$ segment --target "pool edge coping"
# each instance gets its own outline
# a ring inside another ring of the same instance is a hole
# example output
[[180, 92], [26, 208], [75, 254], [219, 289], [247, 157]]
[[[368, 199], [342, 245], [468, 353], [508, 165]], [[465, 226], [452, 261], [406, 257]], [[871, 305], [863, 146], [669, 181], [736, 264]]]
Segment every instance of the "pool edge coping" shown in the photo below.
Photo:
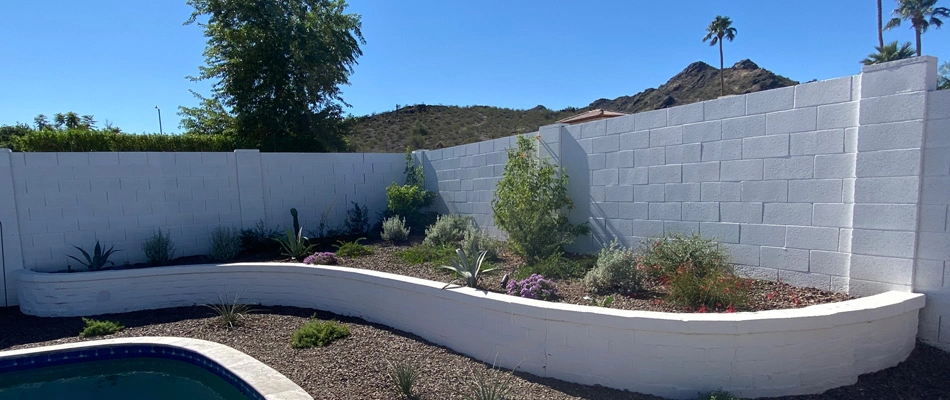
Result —
[[176, 348], [196, 353], [218, 364], [245, 382], [267, 400], [314, 400], [311, 396], [298, 385], [284, 375], [262, 362], [249, 355], [231, 347], [219, 343], [198, 339], [174, 337], [143, 336], [145, 337], [120, 338], [86, 341], [22, 349], [0, 351], [0, 359], [61, 352], [80, 349], [121, 345], [155, 345]]

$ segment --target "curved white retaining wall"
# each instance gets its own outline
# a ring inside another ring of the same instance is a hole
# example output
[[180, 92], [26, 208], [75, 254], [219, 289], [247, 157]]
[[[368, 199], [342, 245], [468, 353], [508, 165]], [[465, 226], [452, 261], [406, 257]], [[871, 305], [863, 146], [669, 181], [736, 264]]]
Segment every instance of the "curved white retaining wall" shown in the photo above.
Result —
[[102, 340], [85, 341], [66, 344], [0, 352], [0, 360], [66, 352], [84, 349], [103, 348], [127, 345], [150, 345], [187, 350], [198, 354], [216, 363], [244, 381], [267, 400], [314, 400], [311, 396], [295, 383], [267, 365], [240, 351], [218, 343], [198, 339], [169, 337], [133, 337]]
[[240, 295], [242, 302], [314, 308], [361, 318], [412, 333], [478, 359], [541, 376], [589, 385], [593, 384], [674, 398], [694, 398], [698, 393], [722, 388], [742, 397], [774, 396], [818, 393], [831, 388], [855, 383], [858, 375], [893, 366], [904, 360], [915, 346], [919, 309], [925, 305], [923, 294], [891, 292], [844, 302], [789, 310], [725, 314], [679, 314], [617, 310], [538, 301], [464, 288], [441, 289], [444, 283], [366, 270], [284, 263], [245, 263], [241, 264], [185, 266], [53, 275], [22, 270], [16, 273], [21, 311], [36, 316], [82, 316], [218, 302], [218, 294]]

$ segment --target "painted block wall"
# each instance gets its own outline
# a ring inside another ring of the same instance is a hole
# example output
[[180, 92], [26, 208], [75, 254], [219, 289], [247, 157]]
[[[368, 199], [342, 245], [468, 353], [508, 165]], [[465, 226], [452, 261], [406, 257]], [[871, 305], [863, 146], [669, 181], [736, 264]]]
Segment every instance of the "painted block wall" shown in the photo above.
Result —
[[919, 336], [923, 341], [950, 351], [950, 220], [948, 220], [948, 207], [950, 207], [950, 90], [929, 92], [923, 155], [923, 176], [921, 185], [919, 239], [917, 245], [917, 260], [914, 279], [914, 291], [927, 294], [927, 307], [920, 312]]
[[[96, 242], [122, 250], [110, 258], [118, 264], [143, 262], [142, 243], [159, 229], [169, 232], [176, 247], [176, 255], [207, 254], [210, 242], [210, 231], [219, 226], [249, 228], [262, 219], [269, 228], [291, 226], [290, 207], [297, 207], [304, 229], [315, 229], [322, 211], [334, 205], [329, 220], [331, 227], [340, 227], [351, 200], [367, 206], [372, 224], [378, 211], [385, 209], [385, 187], [393, 181], [401, 182], [404, 159], [400, 154], [329, 154], [261, 153], [256, 150], [239, 150], [232, 153], [164, 153], [158, 152], [98, 153], [14, 153], [2, 148], [0, 152], [0, 223], [3, 229], [4, 267], [7, 274], [21, 268], [42, 271], [64, 270], [69, 265], [80, 268], [68, 255], [81, 257], [74, 245], [90, 251]], [[15, 291], [7, 284], [7, 304], [14, 304]]]

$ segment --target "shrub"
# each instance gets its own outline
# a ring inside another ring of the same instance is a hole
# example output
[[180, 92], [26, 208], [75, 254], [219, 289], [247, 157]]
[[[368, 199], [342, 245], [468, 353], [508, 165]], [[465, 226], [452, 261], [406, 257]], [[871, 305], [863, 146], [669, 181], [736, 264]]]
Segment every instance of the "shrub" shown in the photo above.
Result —
[[388, 375], [395, 386], [398, 394], [408, 399], [414, 398], [413, 393], [413, 389], [420, 375], [419, 369], [411, 362], [409, 360], [394, 363], [387, 360], [388, 370]]
[[401, 242], [407, 240], [409, 235], [410, 229], [405, 226], [405, 220], [400, 217], [394, 216], [383, 221], [382, 228], [381, 238], [386, 241], [392, 243]]
[[531, 299], [546, 300], [553, 300], [557, 295], [553, 282], [537, 274], [533, 274], [525, 279], [520, 281], [514, 280], [509, 281], [507, 288], [507, 294]]
[[170, 263], [174, 254], [174, 245], [170, 238], [170, 231], [166, 231], [163, 235], [162, 230], [158, 230], [148, 239], [143, 243], [142, 248], [143, 252], [147, 258], [150, 265], [157, 266], [166, 265]]
[[489, 369], [484, 369], [472, 370], [470, 375], [466, 376], [462, 379], [467, 388], [467, 392], [462, 394], [464, 398], [470, 400], [504, 400], [510, 398], [509, 393], [511, 390], [511, 380], [513, 377], [513, 370], [505, 375], [507, 375], [504, 379], [500, 379], [492, 375], [493, 367]]
[[254, 311], [250, 306], [239, 302], [239, 296], [235, 296], [233, 301], [228, 301], [226, 292], [223, 296], [219, 294], [217, 303], [203, 305], [210, 309], [216, 314], [218, 323], [229, 329], [231, 329], [239, 325], [241, 319], [247, 318], [245, 317]]
[[334, 253], [328, 252], [317, 252], [303, 259], [303, 263], [308, 264], [315, 265], [337, 265], [337, 260]]
[[501, 245], [499, 241], [491, 237], [484, 231], [471, 224], [464, 232], [463, 238], [460, 244], [460, 248], [475, 248], [480, 251], [487, 251], [488, 253], [487, 258], [492, 259], [497, 258]]
[[366, 239], [364, 238], [359, 238], [351, 242], [347, 242], [339, 241], [333, 246], [337, 248], [336, 255], [335, 256], [353, 258], [373, 254], [373, 250], [368, 246], [358, 243], [361, 241]]
[[546, 259], [560, 251], [563, 245], [572, 242], [576, 236], [586, 235], [589, 231], [587, 224], [574, 225], [569, 222], [567, 213], [574, 208], [572, 200], [567, 196], [568, 177], [563, 168], [559, 169], [535, 155], [535, 145], [527, 138], [518, 136], [518, 149], [508, 149], [508, 159], [502, 179], [498, 183], [492, 203], [495, 224], [501, 229], [508, 233], [508, 244], [513, 251], [529, 262], [535, 262]]
[[95, 271], [103, 269], [108, 264], [114, 265], [114, 262], [107, 260], [111, 255], [121, 250], [114, 250], [114, 245], [110, 247], [110, 249], [104, 251], [97, 240], [92, 257], [84, 250], [77, 246], [73, 246], [79, 250], [84, 257], [85, 261], [79, 259], [73, 256], [67, 256], [85, 266], [88, 271]]
[[465, 233], [470, 227], [474, 227], [474, 218], [455, 214], [441, 215], [437, 218], [436, 222], [425, 230], [426, 236], [423, 243], [432, 246], [439, 246], [446, 245], [453, 246], [458, 246], [464, 238]]
[[241, 239], [236, 229], [229, 227], [217, 227], [211, 231], [211, 247], [209, 256], [212, 261], [219, 262], [229, 261], [237, 256], [241, 248]]
[[600, 251], [594, 268], [587, 272], [584, 278], [584, 283], [587, 290], [593, 293], [606, 294], [616, 291], [622, 294], [629, 294], [641, 290], [643, 274], [638, 268], [634, 251], [619, 246], [618, 242], [614, 241]]
[[302, 235], [302, 228], [295, 232], [289, 229], [286, 232], [286, 238], [283, 237], [275, 239], [280, 245], [283, 250], [282, 254], [298, 260], [311, 253], [313, 249], [314, 245], [308, 244], [308, 238]]
[[13, 151], [22, 152], [132, 152], [146, 151], [219, 152], [223, 151], [230, 152], [236, 149], [247, 148], [240, 144], [235, 137], [221, 134], [208, 135], [188, 134], [175, 135], [171, 134], [135, 134], [105, 130], [69, 129], [61, 130], [44, 130], [30, 132], [21, 136], [12, 137], [9, 143]]
[[517, 275], [520, 278], [525, 278], [533, 274], [538, 274], [553, 279], [575, 279], [584, 277], [587, 272], [591, 269], [596, 261], [596, 258], [591, 256], [582, 256], [576, 259], [571, 259], [563, 257], [559, 252], [549, 257], [540, 261], [531, 264], [527, 264], [519, 269]]
[[424, 228], [421, 209], [432, 205], [436, 196], [435, 192], [428, 191], [424, 187], [425, 180], [422, 167], [416, 164], [408, 147], [405, 154], [406, 164], [404, 171], [405, 177], [405, 184], [400, 186], [393, 183], [386, 189], [387, 195], [387, 215], [403, 217], [410, 227]]
[[347, 217], [344, 224], [346, 232], [351, 235], [366, 234], [369, 230], [369, 214], [366, 206], [362, 206], [356, 202], [352, 202], [353, 207], [347, 211]]
[[699, 312], [714, 311], [722, 311], [733, 312], [747, 307], [749, 300], [749, 281], [734, 276], [725, 271], [712, 272], [708, 271], [704, 272], [692, 264], [684, 264], [668, 277], [670, 287], [668, 296], [671, 301], [682, 305], [691, 310]]
[[108, 335], [116, 333], [124, 329], [123, 325], [113, 321], [88, 319], [86, 318], [82, 318], [85, 325], [83, 330], [79, 334], [80, 337], [92, 337]]
[[689, 236], [672, 233], [662, 237], [647, 239], [640, 242], [640, 248], [636, 254], [637, 261], [647, 273], [654, 277], [670, 276], [676, 273], [679, 267], [686, 264], [692, 264], [700, 275], [706, 275], [708, 270], [714, 273], [729, 269], [728, 254], [714, 241], [706, 239], [696, 234]]
[[344, 325], [335, 321], [322, 321], [312, 320], [296, 330], [293, 334], [291, 344], [292, 348], [303, 348], [322, 347], [330, 343], [335, 340], [349, 336], [349, 329]]
[[450, 246], [429, 246], [424, 244], [415, 246], [402, 250], [397, 251], [395, 254], [403, 263], [410, 265], [417, 265], [427, 263], [427, 262], [436, 265], [442, 265], [450, 263], [452, 259], [456, 254], [454, 248]]
[[244, 252], [249, 253], [275, 253], [278, 248], [274, 243], [274, 239], [280, 238], [280, 233], [278, 229], [271, 229], [267, 228], [264, 221], [260, 220], [253, 228], [241, 230], [241, 245]]

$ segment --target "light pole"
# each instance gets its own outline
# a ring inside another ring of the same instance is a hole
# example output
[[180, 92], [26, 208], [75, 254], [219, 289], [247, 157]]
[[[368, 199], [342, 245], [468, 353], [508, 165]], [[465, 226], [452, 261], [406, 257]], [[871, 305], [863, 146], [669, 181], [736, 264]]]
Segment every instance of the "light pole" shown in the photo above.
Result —
[[163, 134], [162, 130], [161, 113], [160, 108], [157, 106], [155, 106], [155, 108], [158, 112], [158, 116], [160, 129], [160, 134]]

